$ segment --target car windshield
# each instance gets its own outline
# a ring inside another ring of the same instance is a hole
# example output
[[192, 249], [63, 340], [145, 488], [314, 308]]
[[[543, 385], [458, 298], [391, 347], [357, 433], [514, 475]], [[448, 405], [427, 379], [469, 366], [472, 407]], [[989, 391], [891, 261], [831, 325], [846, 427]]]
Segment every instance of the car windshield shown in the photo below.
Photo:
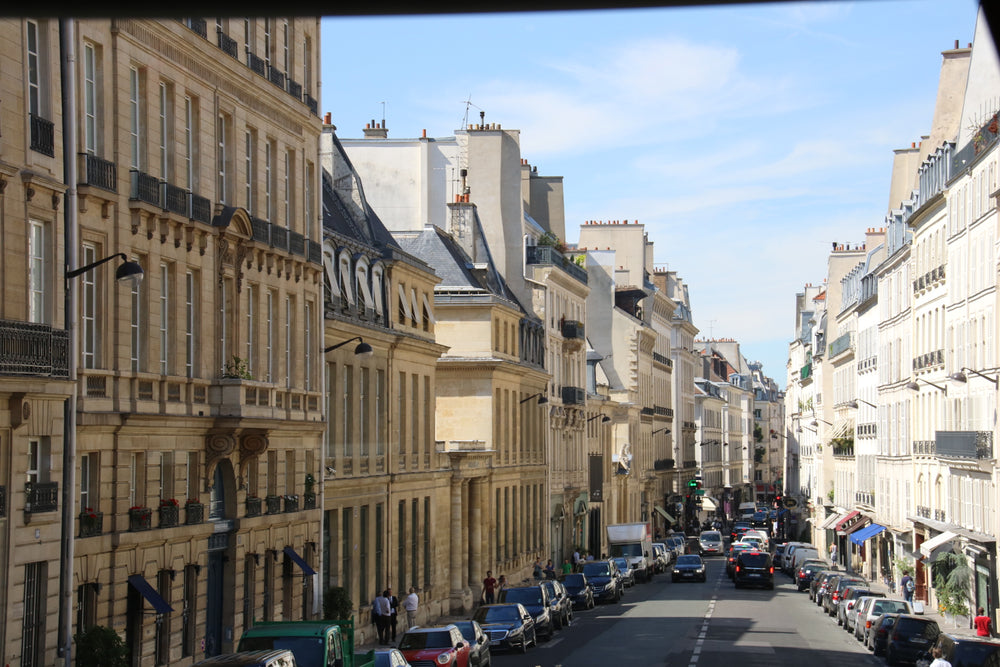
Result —
[[742, 553], [739, 558], [739, 562], [748, 567], [759, 568], [768, 567], [768, 555], [761, 553]]
[[908, 613], [909, 611], [905, 602], [894, 600], [880, 600], [882, 599], [873, 601], [872, 613], [876, 615], [895, 612], [896, 613]]
[[481, 624], [515, 621], [519, 619], [519, 611], [516, 606], [512, 605], [483, 606], [477, 610], [474, 616], [474, 620]]
[[624, 570], [628, 568], [628, 562], [625, 558], [620, 557], [612, 559], [618, 568]]
[[701, 565], [702, 562], [700, 557], [696, 555], [683, 555], [678, 557], [677, 561], [677, 565], [689, 565], [687, 566], [695, 565], [693, 566]]
[[244, 637], [239, 644], [239, 651], [267, 650], [284, 649], [290, 650], [295, 656], [296, 664], [308, 667], [322, 667], [326, 664], [324, 646], [324, 639], [315, 637]]
[[417, 632], [407, 633], [403, 635], [398, 648], [401, 650], [413, 650], [429, 648], [452, 648], [450, 631], [441, 631]]
[[596, 576], [608, 576], [610, 573], [610, 567], [608, 563], [600, 562], [602, 563], [584, 563], [584, 574], [589, 577]]
[[701, 539], [705, 541], [721, 541], [722, 538], [720, 533], [712, 531], [714, 532], [706, 532], [701, 534]]
[[537, 605], [542, 604], [542, 596], [541, 589], [537, 587], [531, 587], [529, 588], [524, 588], [506, 589], [503, 593], [505, 602], [514, 603], [520, 603], [526, 605]]
[[584, 574], [567, 574], [563, 580], [563, 585], [568, 589], [576, 589], [584, 587]]
[[642, 545], [638, 543], [629, 543], [627, 544], [614, 544], [610, 545], [610, 555], [615, 556], [635, 557], [642, 556]]

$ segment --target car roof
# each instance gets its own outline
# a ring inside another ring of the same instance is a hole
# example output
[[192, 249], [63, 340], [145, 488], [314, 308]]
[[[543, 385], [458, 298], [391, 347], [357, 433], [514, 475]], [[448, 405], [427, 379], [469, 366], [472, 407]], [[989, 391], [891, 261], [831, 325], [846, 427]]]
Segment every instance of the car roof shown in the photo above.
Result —
[[[458, 631], [458, 627], [452, 623], [439, 626], [417, 626], [407, 629], [404, 633], [410, 634], [414, 634], [430, 632], [453, 629]], [[498, 606], [497, 604], [492, 606]]]
[[228, 667], [236, 667], [248, 665], [253, 665], [273, 659], [288, 656], [291, 652], [287, 649], [261, 649], [230, 654], [220, 655], [211, 657], [195, 664], [207, 667], [216, 665]]

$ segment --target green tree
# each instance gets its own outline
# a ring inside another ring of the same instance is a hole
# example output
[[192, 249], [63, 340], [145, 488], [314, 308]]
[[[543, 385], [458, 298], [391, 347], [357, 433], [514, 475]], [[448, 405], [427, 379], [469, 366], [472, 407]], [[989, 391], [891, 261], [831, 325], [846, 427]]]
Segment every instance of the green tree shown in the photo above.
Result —
[[128, 667], [128, 650], [124, 641], [116, 631], [106, 626], [93, 626], [78, 633], [74, 637], [76, 644], [76, 659], [75, 663], [77, 667]]
[[946, 552], [941, 554], [933, 561], [934, 587], [940, 609], [951, 616], [969, 616], [969, 591], [972, 571], [966, 558], [962, 555], [951, 552]]
[[332, 620], [340, 620], [350, 618], [353, 610], [351, 601], [345, 589], [341, 587], [330, 587], [326, 589], [323, 602], [324, 612], [324, 618]]

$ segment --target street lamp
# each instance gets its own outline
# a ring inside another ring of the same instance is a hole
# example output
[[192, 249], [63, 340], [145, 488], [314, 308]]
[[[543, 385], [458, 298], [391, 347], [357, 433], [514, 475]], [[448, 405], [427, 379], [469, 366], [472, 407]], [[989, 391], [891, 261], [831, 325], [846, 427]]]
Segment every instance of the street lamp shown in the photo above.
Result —
[[[599, 417], [601, 418], [601, 423], [607, 423], [611, 421], [610, 417], [606, 415], [602, 415], [598, 414], [591, 417], [586, 420], [588, 423]], [[529, 399], [524, 399], [527, 400]]]
[[852, 400], [847, 404], [849, 408], [855, 409], [859, 409], [859, 402], [864, 403], [869, 406], [877, 409], [877, 405], [868, 401], [864, 399], [858, 399]]
[[980, 372], [970, 368], [964, 367], [962, 369], [948, 376], [951, 380], [962, 383], [967, 383], [967, 377], [964, 371], [968, 371], [990, 381], [996, 386], [1000, 387], [1000, 382], [997, 378], [992, 378]]
[[832, 426], [834, 425], [830, 422], [826, 420], [819, 418], [815, 418], [809, 425], [814, 427], [818, 427], [820, 421], [828, 425]]
[[916, 380], [909, 382], [906, 386], [907, 389], [914, 391], [920, 391], [920, 386], [917, 382], [923, 382], [942, 391], [947, 395], [947, 386], [942, 386], [926, 380], [922, 378], [917, 378]]
[[69, 378], [71, 382], [70, 396], [64, 403], [63, 477], [61, 524], [62, 540], [60, 556], [59, 639], [59, 651], [67, 666], [71, 664], [74, 552], [76, 444], [76, 414], [78, 335], [76, 324], [76, 298], [73, 279], [78, 277], [99, 266], [116, 259], [122, 260], [115, 273], [116, 282], [136, 285], [142, 281], [144, 274], [142, 267], [123, 253], [117, 253], [78, 268], [69, 269], [76, 261], [76, 251], [71, 249], [67, 251], [66, 271], [64, 277], [65, 316], [69, 343]]
[[664, 432], [667, 434], [671, 434], [669, 433], [671, 432], [669, 428], [663, 428], [655, 430], [650, 434], [652, 435], [656, 435], [657, 433]]
[[[520, 405], [532, 399], [533, 398], [538, 397], [537, 405], [543, 405], [548, 403], [548, 399], [540, 392], [531, 395], [519, 401]], [[608, 421], [611, 419], [605, 416]]]
[[371, 345], [364, 342], [362, 336], [355, 336], [339, 343], [324, 348], [324, 354], [332, 351], [345, 345], [350, 342], [356, 340], [360, 341], [354, 351], [355, 356], [362, 358], [368, 358], [374, 355], [373, 349]]

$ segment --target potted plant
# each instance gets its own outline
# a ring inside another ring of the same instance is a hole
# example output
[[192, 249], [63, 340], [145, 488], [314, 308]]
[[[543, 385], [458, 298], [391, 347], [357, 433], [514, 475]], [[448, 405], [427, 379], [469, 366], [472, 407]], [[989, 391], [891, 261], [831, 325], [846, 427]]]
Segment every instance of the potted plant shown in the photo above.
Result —
[[101, 535], [103, 527], [103, 513], [95, 511], [92, 507], [85, 507], [81, 513], [79, 518], [80, 522], [80, 537], [85, 537]]
[[304, 509], [314, 509], [316, 506], [316, 494], [314, 490], [315, 484], [315, 477], [309, 472], [305, 477], [303, 499]]
[[185, 525], [191, 525], [202, 523], [204, 515], [204, 507], [197, 498], [187, 498], [185, 505], [185, 510], [186, 514], [185, 519]]
[[158, 510], [159, 512], [159, 527], [173, 527], [178, 525], [179, 515], [179, 504], [177, 500], [172, 497], [167, 499], [161, 499]]
[[969, 603], [969, 590], [972, 571], [965, 556], [949, 552], [940, 554], [933, 562], [934, 582], [934, 590], [937, 600], [939, 611], [947, 617], [951, 618], [957, 628], [960, 623], [967, 625], [970, 614]]
[[231, 361], [226, 362], [222, 375], [223, 378], [232, 379], [253, 380], [252, 375], [249, 370], [247, 361], [234, 354]]
[[129, 530], [135, 532], [149, 530], [151, 527], [151, 509], [138, 505], [129, 508]]
[[254, 493], [250, 493], [247, 497], [246, 502], [246, 517], [253, 517], [260, 516], [261, 514], [262, 503], [261, 498]]

